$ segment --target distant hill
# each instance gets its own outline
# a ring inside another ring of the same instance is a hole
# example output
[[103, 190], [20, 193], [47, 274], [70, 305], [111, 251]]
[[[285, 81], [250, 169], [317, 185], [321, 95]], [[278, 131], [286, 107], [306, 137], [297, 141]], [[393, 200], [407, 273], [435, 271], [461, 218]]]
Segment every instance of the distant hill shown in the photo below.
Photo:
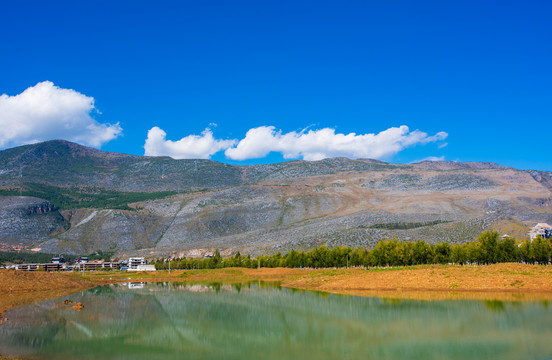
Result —
[[[147, 157], [105, 152], [62, 140], [56, 140], [0, 151], [0, 250], [16, 247], [38, 247], [50, 253], [88, 254], [97, 250], [150, 255], [178, 252], [182, 255], [195, 254], [214, 248], [251, 253], [285, 251], [295, 248], [305, 249], [322, 244], [333, 245], [371, 246], [381, 238], [397, 237], [402, 240], [450, 241], [459, 242], [469, 241], [483, 230], [492, 228], [524, 237], [527, 226], [534, 222], [552, 222], [552, 172], [523, 171], [491, 163], [425, 162], [414, 164], [391, 164], [376, 160], [336, 158], [312, 162], [296, 161], [265, 165], [237, 166], [206, 160], [177, 160], [167, 157]], [[407, 224], [422, 224], [414, 227]]]

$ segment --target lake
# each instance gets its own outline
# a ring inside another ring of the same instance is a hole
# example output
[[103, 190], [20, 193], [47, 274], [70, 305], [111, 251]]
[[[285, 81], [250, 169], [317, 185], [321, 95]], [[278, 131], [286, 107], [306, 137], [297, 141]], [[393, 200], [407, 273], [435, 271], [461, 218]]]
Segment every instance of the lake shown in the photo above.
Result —
[[[15, 308], [7, 312], [8, 321], [0, 324], [0, 353], [39, 359], [346, 359], [552, 359], [552, 310], [547, 302], [512, 302], [455, 300], [446, 301], [396, 300], [338, 295], [288, 289], [269, 283], [256, 282], [238, 285], [169, 283], [126, 284], [103, 286], [62, 298]], [[62, 302], [66, 299], [82, 303], [85, 308], [78, 312]]]

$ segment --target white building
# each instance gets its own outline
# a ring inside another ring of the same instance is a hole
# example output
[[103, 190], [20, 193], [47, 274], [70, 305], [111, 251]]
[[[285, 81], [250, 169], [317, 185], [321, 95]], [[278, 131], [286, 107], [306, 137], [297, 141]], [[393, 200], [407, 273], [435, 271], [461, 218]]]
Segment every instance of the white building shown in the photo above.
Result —
[[145, 271], [156, 271], [155, 265], [138, 265], [136, 269], [130, 269], [128, 270]]
[[144, 257], [131, 257], [130, 259], [129, 257], [128, 268], [130, 270], [138, 270], [138, 266], [142, 265], [146, 265], [146, 262]]
[[538, 223], [530, 230], [529, 235], [532, 242], [537, 236], [539, 236], [544, 239], [548, 239], [552, 237], [552, 226], [546, 223]]

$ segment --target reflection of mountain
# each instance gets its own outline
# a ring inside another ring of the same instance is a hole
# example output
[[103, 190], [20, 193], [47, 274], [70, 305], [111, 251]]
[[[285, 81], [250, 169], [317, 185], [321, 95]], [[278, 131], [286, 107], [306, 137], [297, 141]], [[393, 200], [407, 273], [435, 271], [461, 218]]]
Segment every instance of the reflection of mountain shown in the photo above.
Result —
[[463, 359], [467, 358], [514, 359], [543, 357], [552, 353], [550, 321], [552, 317], [552, 310], [534, 303], [500, 304], [501, 312], [483, 302], [469, 301], [434, 302], [412, 301], [392, 301], [379, 299], [330, 295], [259, 286], [255, 283], [240, 288], [220, 285], [148, 284], [142, 289], [130, 289], [126, 286], [103, 287], [69, 297], [74, 301], [81, 301], [86, 307], [78, 312], [62, 305], [62, 299], [21, 307], [9, 312], [10, 321], [0, 325], [0, 347], [3, 353], [34, 356], [50, 359], [231, 359], [261, 358], [270, 359], [294, 358], [301, 359], [325, 359], [348, 358], [401, 359], [405, 357], [425, 359], [436, 358]]

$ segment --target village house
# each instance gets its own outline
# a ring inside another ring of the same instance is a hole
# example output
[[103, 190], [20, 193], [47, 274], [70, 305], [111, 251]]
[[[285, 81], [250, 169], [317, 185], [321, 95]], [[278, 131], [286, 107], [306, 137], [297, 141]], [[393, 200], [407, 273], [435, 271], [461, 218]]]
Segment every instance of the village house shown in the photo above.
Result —
[[146, 262], [144, 257], [132, 257], [130, 258], [129, 259], [128, 266], [129, 270], [137, 270], [139, 265], [146, 265]]
[[552, 236], [552, 226], [546, 223], [538, 223], [530, 230], [529, 235], [532, 242], [537, 236], [539, 236], [544, 239], [550, 239]]
[[62, 264], [66, 262], [66, 259], [62, 256], [61, 255], [57, 257], [53, 257], [51, 260], [51, 263], [56, 264]]
[[156, 271], [155, 266], [156, 265], [147, 265], [147, 263], [144, 257], [133, 257], [135, 258], [130, 258], [128, 264], [128, 269], [126, 270], [133, 271]]

